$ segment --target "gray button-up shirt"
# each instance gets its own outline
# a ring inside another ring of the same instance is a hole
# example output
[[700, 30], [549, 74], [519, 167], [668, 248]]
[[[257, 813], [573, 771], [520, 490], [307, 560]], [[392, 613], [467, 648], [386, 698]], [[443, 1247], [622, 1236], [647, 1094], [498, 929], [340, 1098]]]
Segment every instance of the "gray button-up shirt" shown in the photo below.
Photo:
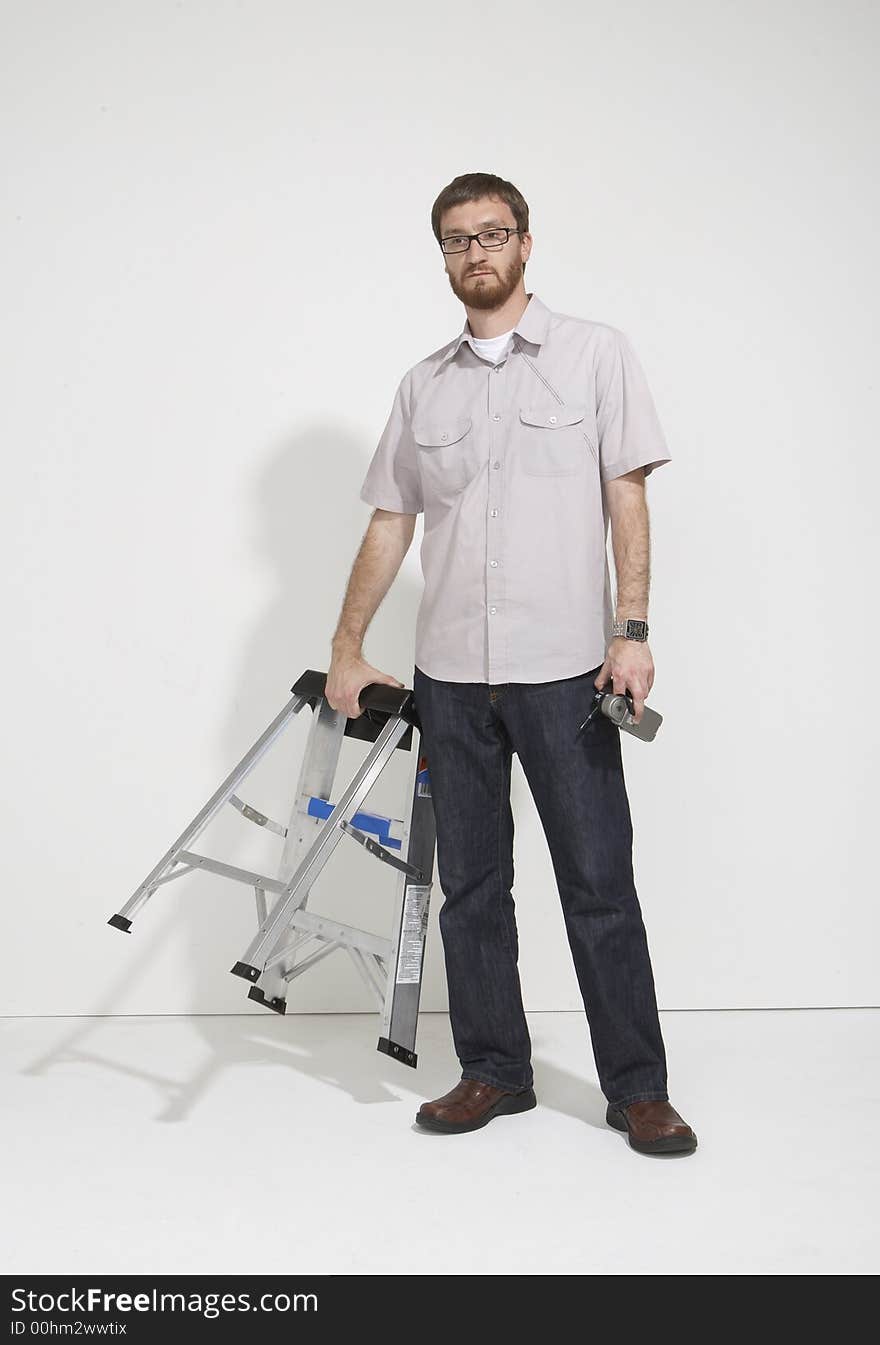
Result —
[[610, 325], [553, 312], [532, 292], [513, 333], [511, 350], [499, 364], [490, 365], [474, 351], [468, 320], [456, 338], [409, 369], [398, 386], [389, 417], [363, 481], [359, 497], [374, 508], [425, 515], [420, 557], [425, 584], [416, 623], [415, 664], [429, 676], [454, 682], [538, 682], [578, 675], [603, 662], [610, 637], [613, 612], [607, 543], [609, 521], [602, 483], [641, 466], [648, 473], [671, 459], [644, 373], [626, 334]]

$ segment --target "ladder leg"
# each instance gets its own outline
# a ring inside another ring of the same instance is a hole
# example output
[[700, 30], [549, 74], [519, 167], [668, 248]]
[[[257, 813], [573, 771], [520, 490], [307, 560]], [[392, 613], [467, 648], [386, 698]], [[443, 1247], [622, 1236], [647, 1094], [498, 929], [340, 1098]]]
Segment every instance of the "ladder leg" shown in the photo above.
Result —
[[404, 844], [407, 848], [407, 860], [427, 875], [427, 882], [418, 883], [400, 872], [396, 890], [394, 935], [388, 970], [381, 1034], [376, 1048], [413, 1067], [418, 1064], [415, 1047], [436, 839], [435, 822], [426, 755], [421, 751], [415, 754], [415, 768]]
[[128, 933], [134, 916], [150, 897], [159, 881], [176, 862], [179, 852], [186, 849], [201, 832], [218, 810], [229, 798], [241, 781], [246, 777], [284, 729], [289, 721], [308, 703], [306, 696], [294, 696], [258, 739], [145, 879], [118, 913], [113, 915], [107, 923]]

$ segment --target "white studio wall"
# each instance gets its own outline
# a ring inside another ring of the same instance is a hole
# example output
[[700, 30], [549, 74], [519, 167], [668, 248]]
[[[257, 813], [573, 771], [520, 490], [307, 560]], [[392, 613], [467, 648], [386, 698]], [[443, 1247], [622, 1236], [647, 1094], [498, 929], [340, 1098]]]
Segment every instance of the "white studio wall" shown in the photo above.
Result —
[[[506, 3], [445, 18], [437, 6], [189, 3], [2, 4], [4, 199], [2, 238], [4, 704], [5, 724], [2, 1015], [261, 1013], [229, 970], [255, 931], [252, 892], [197, 875], [160, 889], [126, 937], [106, 924], [283, 704], [304, 668], [324, 668], [349, 569], [370, 515], [357, 492], [403, 371], [458, 333], [464, 320], [430, 229], [430, 205], [457, 173], [487, 170], [513, 180], [529, 201], [534, 245], [525, 280], [553, 309], [616, 325], [630, 335], [647, 373], [674, 460], [647, 482], [652, 528], [651, 644], [657, 671], [651, 702], [666, 718], [655, 743], [624, 742], [636, 866], [661, 1008], [876, 1005], [878, 922], [872, 841], [878, 734], [874, 710], [877, 454], [876, 10], [861, 4], [583, 3]], [[515, 883], [526, 1010], [581, 1008], [547, 848], [520, 766], [514, 761]], [[311, 903], [350, 922], [383, 929], [394, 880], [355, 845], [341, 844]], [[366, 657], [411, 686], [421, 520], [409, 556], [366, 638]], [[363, 985], [341, 955], [294, 982], [291, 1011], [374, 1010]], [[242, 793], [285, 822], [309, 710]], [[271, 863], [274, 841], [229, 810], [199, 844], [240, 865]], [[445, 1008], [436, 874], [421, 1008]]]

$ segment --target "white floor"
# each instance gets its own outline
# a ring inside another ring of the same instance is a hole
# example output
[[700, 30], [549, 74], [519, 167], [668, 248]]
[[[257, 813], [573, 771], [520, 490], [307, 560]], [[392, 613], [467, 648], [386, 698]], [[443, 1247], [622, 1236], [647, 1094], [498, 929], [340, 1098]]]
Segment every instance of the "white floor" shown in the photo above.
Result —
[[697, 1131], [699, 1146], [692, 1156], [661, 1159], [639, 1155], [606, 1123], [582, 1013], [530, 1014], [538, 1108], [463, 1135], [426, 1134], [413, 1121], [419, 1103], [449, 1090], [459, 1077], [446, 1014], [423, 1014], [418, 1028], [418, 1069], [404, 1067], [375, 1050], [379, 1019], [371, 1015], [24, 1018], [0, 1019], [2, 1111], [3, 1263], [4, 1273], [195, 1273], [874, 1274], [878, 1269], [879, 1010], [784, 1010], [663, 1013], [671, 1101]]

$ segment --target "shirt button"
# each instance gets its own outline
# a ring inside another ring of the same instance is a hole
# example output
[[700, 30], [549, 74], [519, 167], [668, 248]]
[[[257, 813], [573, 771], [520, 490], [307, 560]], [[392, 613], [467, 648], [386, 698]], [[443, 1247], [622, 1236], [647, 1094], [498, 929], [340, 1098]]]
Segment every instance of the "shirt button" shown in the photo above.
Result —
[[494, 372], [498, 373], [502, 370], [500, 365], [496, 365], [493, 369]]
[[497, 508], [493, 508], [491, 511], [491, 516], [493, 517], [497, 516], [498, 512]]
[[[552, 415], [547, 418], [551, 424], [556, 423], [557, 419], [556, 415]], [[445, 434], [443, 437], [446, 438]]]
[[489, 612], [492, 614], [496, 614], [496, 608], [493, 606], [489, 608]]
[[494, 559], [490, 561], [490, 565], [495, 568], [498, 564], [498, 560]]
[[493, 420], [497, 421], [501, 419], [501, 415], [496, 413], [497, 414], [493, 414]]
[[441, 440], [446, 440], [448, 436], [447, 433], [442, 433], [441, 436]]
[[492, 463], [493, 470], [494, 469], [496, 469], [500, 467], [500, 461], [496, 460]]

